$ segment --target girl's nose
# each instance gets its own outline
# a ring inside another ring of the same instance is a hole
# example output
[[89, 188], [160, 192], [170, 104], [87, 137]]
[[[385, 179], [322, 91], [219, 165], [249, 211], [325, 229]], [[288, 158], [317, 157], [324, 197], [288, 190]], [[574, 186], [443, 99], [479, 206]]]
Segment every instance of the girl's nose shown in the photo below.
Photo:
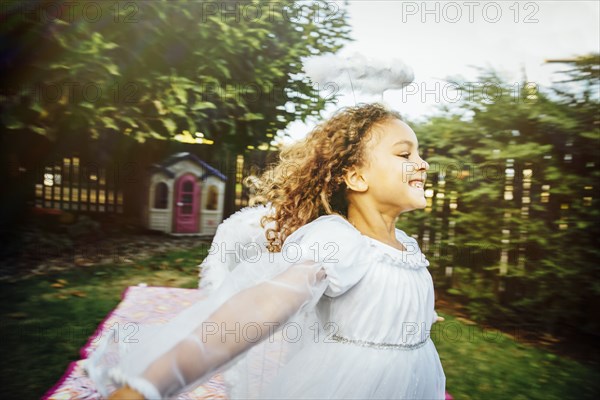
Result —
[[421, 162], [419, 164], [419, 170], [421, 170], [428, 171], [430, 167], [429, 163], [422, 159], [421, 158]]

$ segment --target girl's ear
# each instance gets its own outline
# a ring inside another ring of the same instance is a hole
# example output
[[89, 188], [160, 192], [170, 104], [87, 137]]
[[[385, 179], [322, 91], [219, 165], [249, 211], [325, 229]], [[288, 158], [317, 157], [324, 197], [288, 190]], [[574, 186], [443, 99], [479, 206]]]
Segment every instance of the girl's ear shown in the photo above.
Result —
[[348, 170], [344, 176], [344, 180], [348, 189], [358, 192], [365, 192], [368, 188], [368, 184], [358, 168], [354, 167]]

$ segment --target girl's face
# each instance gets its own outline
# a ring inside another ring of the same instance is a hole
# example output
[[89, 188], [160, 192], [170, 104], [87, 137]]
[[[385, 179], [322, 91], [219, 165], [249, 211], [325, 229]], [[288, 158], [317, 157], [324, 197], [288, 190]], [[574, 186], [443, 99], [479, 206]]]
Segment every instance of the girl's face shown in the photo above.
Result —
[[360, 168], [367, 187], [364, 195], [370, 195], [372, 203], [376, 204], [381, 211], [387, 210], [398, 213], [424, 208], [426, 204], [424, 193], [424, 186], [429, 165], [420, 156], [418, 150], [418, 140], [413, 130], [405, 123], [397, 119], [392, 119], [380, 124], [373, 129], [373, 133], [366, 145], [366, 164]]

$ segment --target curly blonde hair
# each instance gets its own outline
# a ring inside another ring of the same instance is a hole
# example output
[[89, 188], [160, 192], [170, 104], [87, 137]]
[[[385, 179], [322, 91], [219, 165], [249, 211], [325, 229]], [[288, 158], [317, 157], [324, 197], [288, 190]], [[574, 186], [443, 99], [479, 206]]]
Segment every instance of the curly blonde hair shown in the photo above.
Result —
[[375, 103], [340, 109], [328, 120], [316, 126], [305, 139], [283, 149], [279, 156], [279, 162], [265, 171], [261, 176], [256, 195], [257, 202], [265, 204], [270, 202], [275, 212], [271, 215], [264, 216], [260, 221], [263, 228], [271, 221], [275, 221], [274, 228], [264, 231], [268, 242], [267, 247], [270, 252], [279, 252], [286, 238], [300, 227], [323, 215], [336, 214], [347, 217], [348, 202], [346, 196], [346, 185], [343, 177], [350, 167], [364, 165], [365, 144], [369, 137], [374, 126], [391, 119], [402, 119], [398, 113], [388, 109], [381, 104]]

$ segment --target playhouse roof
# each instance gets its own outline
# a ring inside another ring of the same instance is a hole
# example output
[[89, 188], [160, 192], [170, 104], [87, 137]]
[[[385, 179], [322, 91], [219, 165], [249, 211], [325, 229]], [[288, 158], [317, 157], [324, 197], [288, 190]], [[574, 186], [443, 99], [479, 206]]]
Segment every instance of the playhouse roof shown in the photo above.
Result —
[[167, 168], [176, 163], [181, 161], [188, 160], [193, 162], [197, 164], [206, 170], [206, 174], [201, 177], [202, 180], [208, 175], [213, 175], [224, 181], [228, 180], [225, 175], [199, 158], [195, 155], [191, 153], [187, 152], [179, 152], [181, 153], [176, 153], [170, 156], [160, 163], [154, 164], [151, 166], [151, 170], [154, 171], [158, 170], [164, 173], [169, 177], [174, 178], [175, 174]]

